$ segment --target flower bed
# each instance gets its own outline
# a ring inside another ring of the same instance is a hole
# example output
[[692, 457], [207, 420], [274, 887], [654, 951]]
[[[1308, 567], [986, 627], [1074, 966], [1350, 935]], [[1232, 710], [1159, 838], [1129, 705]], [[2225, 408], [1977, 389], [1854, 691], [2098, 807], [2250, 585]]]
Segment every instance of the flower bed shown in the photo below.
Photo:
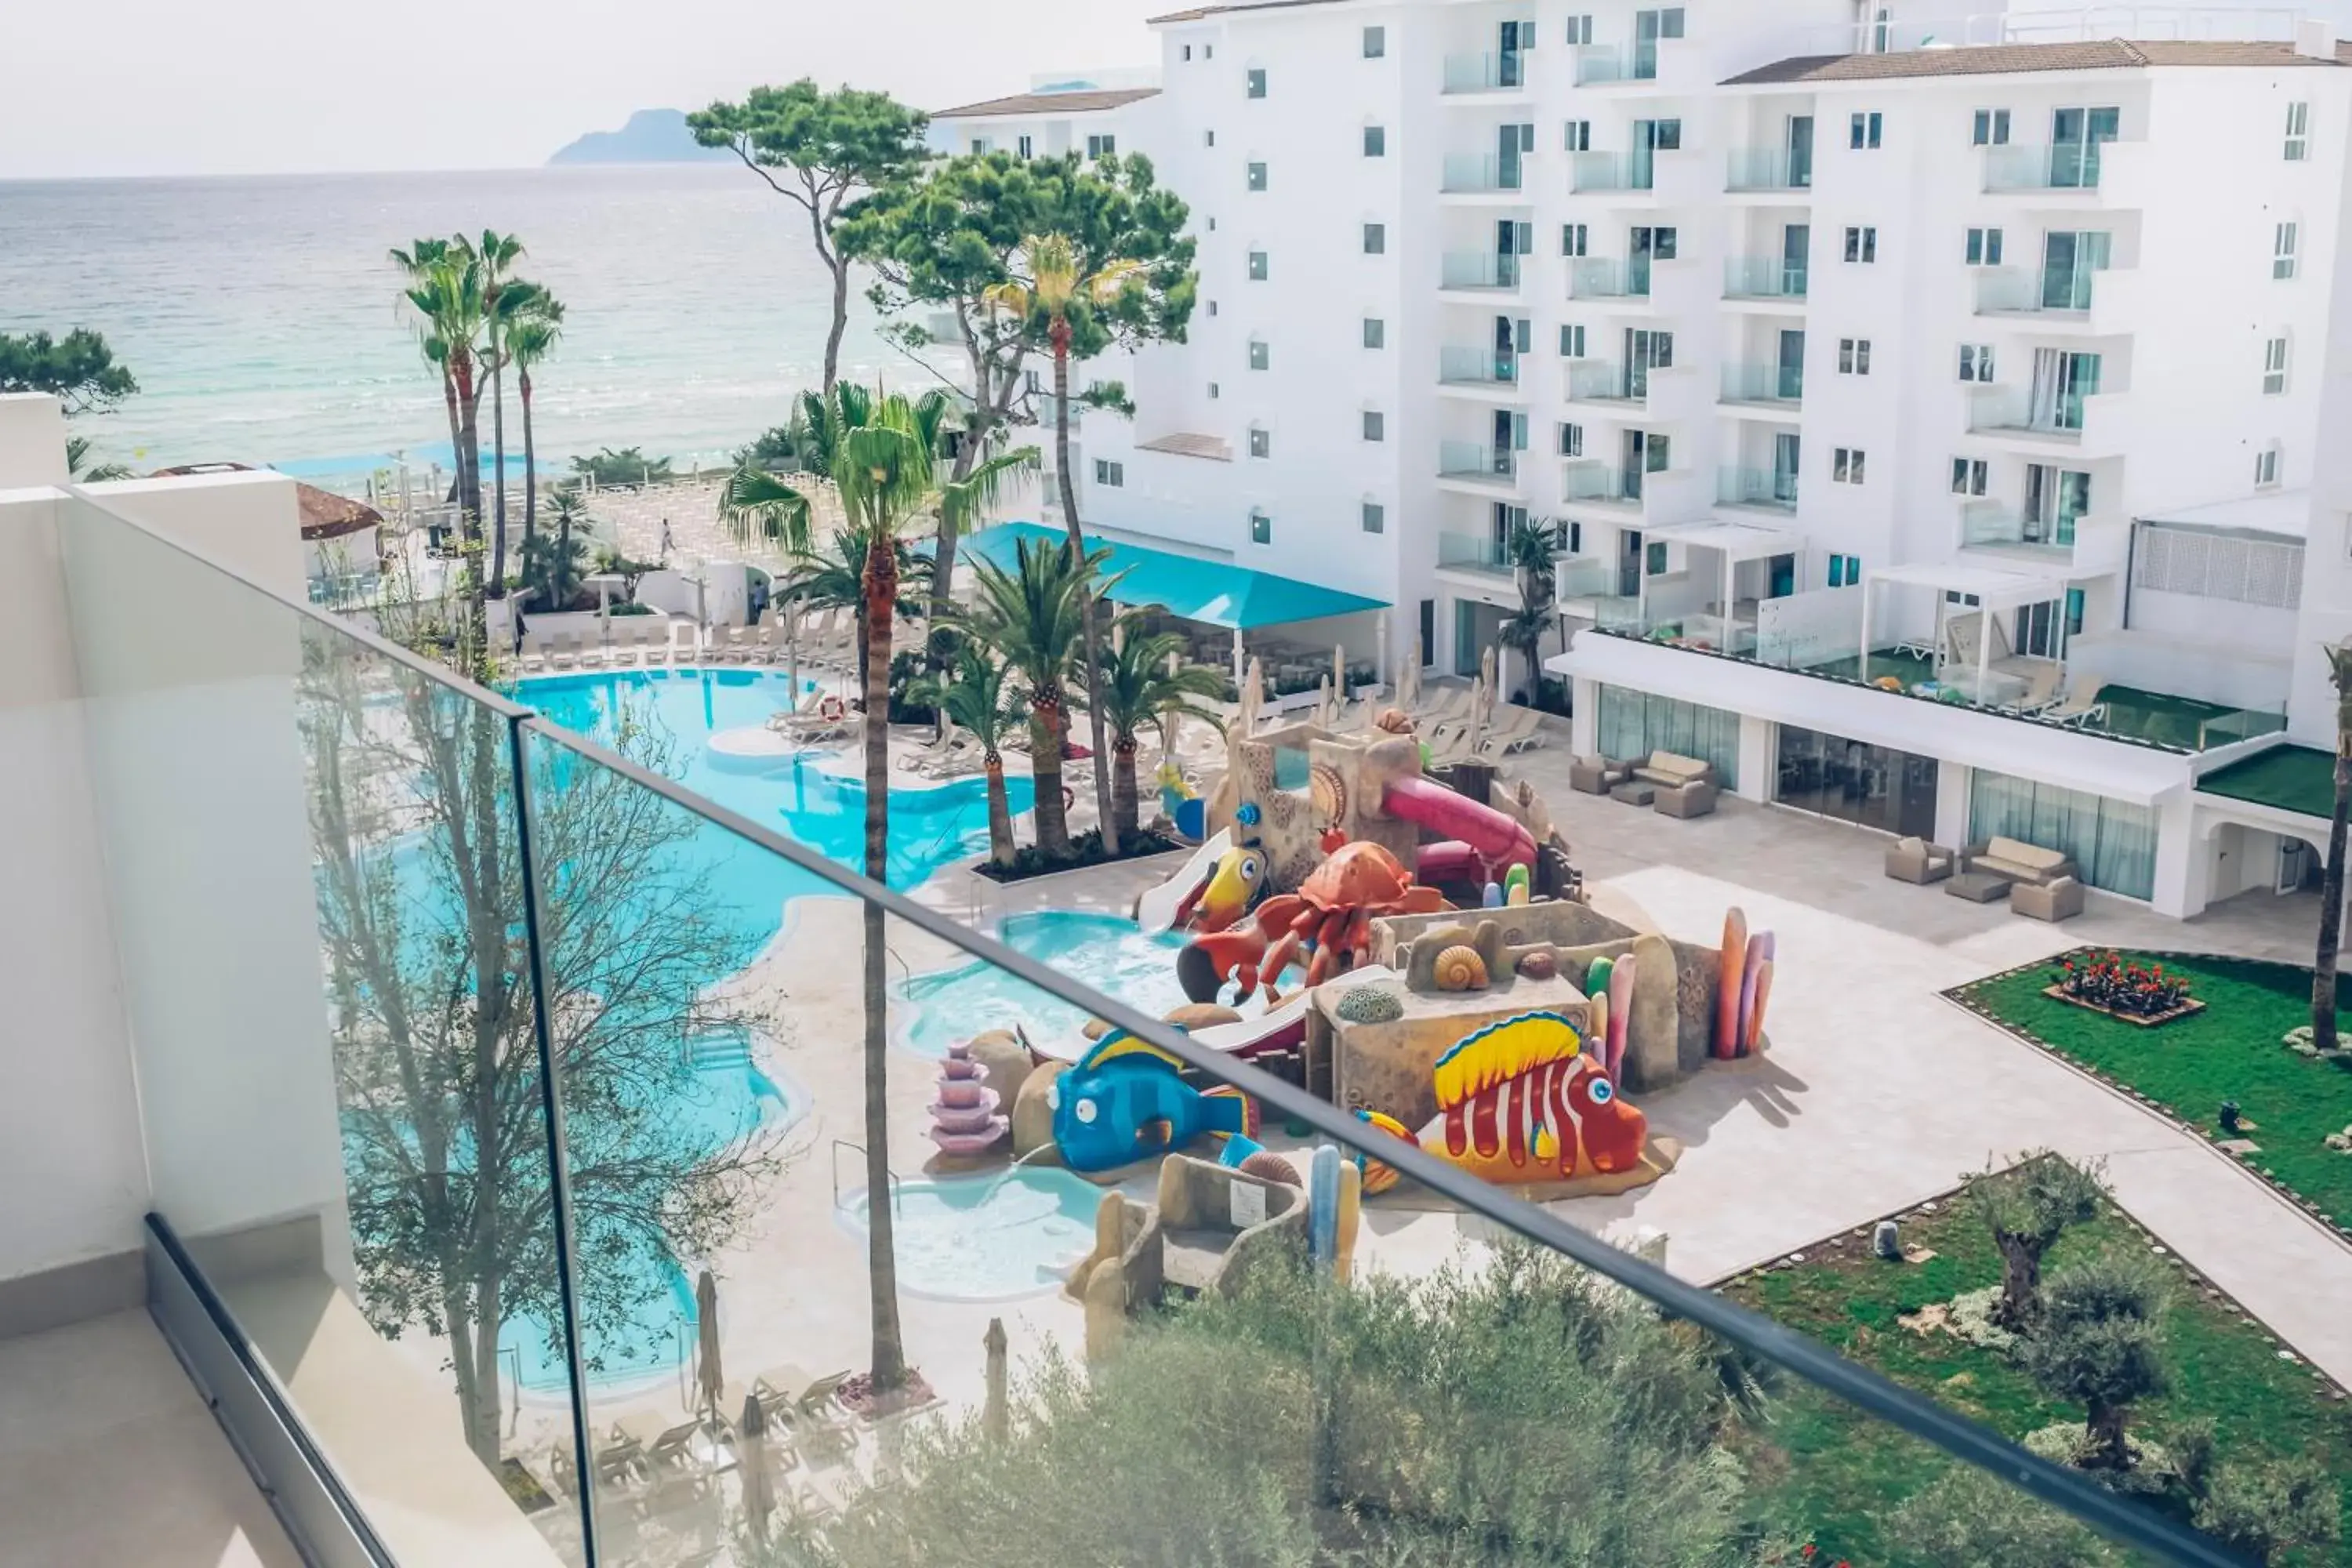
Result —
[[2168, 973], [2160, 961], [2144, 964], [2111, 951], [2063, 957], [2051, 984], [2042, 993], [2062, 1002], [2138, 1026], [2152, 1027], [2203, 1010], [2205, 1004], [2190, 995], [2190, 980], [2176, 969]]

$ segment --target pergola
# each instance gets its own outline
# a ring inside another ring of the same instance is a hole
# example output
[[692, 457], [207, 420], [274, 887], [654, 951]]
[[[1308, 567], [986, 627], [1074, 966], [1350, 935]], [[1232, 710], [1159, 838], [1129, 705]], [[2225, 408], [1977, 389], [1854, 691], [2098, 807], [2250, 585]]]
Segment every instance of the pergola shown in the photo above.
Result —
[[[1865, 668], [1870, 650], [1874, 591], [1882, 584], [1927, 588], [1936, 594], [1935, 654], [1940, 659], [1949, 612], [1948, 595], [1957, 594], [1977, 601], [1962, 612], [1982, 619], [1976, 652], [1975, 690], [1980, 699], [1988, 685], [1996, 611], [2063, 599], [2072, 581], [2067, 571], [1988, 565], [1966, 561], [1905, 564], [1864, 571], [1859, 648]], [[2063, 616], [2059, 617], [2055, 659], [2062, 667], [2065, 657]]]
[[[1660, 527], [1643, 531], [1643, 543], [1663, 542], [1715, 552], [1719, 558], [1720, 588], [1714, 618], [1719, 621], [1721, 633], [1716, 643], [1725, 652], [1734, 652], [1735, 612], [1734, 582], [1737, 566], [1744, 562], [1792, 554], [1799, 558], [1798, 574], [1801, 579], [1807, 543], [1805, 536], [1798, 531], [1740, 521], [1702, 521]], [[1642, 574], [1641, 624], [1648, 625], [1648, 573]], [[1686, 632], [1693, 616], [1683, 618]]]

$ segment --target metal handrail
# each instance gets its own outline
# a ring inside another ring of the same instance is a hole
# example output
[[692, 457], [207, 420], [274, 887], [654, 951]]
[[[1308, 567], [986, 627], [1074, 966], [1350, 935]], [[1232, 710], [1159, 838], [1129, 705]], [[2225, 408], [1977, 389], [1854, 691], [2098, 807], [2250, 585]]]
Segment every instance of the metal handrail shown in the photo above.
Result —
[[[1345, 1148], [1366, 1152], [1464, 1210], [1568, 1258], [1650, 1300], [1657, 1309], [1752, 1353], [1960, 1461], [1975, 1466], [2116, 1539], [2184, 1568], [2250, 1568], [2244, 1559], [2132, 1503], [2082, 1474], [2039, 1456], [1837, 1352], [1822, 1342], [1674, 1275], [1408, 1142], [1370, 1131], [1350, 1113], [1261, 1068], [1203, 1046], [1181, 1030], [1067, 977], [1059, 971], [618, 754], [425, 662], [379, 637], [271, 589], [104, 506], [78, 486], [64, 489], [127, 527], [245, 585], [338, 635], [346, 636], [497, 710], [514, 714], [515, 766], [527, 820], [529, 772], [523, 733], [615, 773], [696, 817], [721, 828], [893, 918], [1146, 1042], [1214, 1080], [1239, 1089], [1264, 1106], [1272, 1120], [1297, 1121]], [[528, 875], [523, 881], [534, 946], [541, 887]], [[561, 1150], [561, 1108], [551, 1108]]]

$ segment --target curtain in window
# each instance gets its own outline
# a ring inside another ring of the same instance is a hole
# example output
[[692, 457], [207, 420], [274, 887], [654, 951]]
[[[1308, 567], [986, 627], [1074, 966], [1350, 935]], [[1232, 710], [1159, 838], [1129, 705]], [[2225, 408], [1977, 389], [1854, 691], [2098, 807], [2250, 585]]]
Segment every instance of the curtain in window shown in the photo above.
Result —
[[1979, 769], [1972, 775], [1970, 838], [1978, 843], [1993, 837], [2008, 837], [2062, 852], [2075, 860], [2085, 885], [2142, 900], [2152, 899], [2158, 826], [2155, 809]]
[[1602, 755], [1616, 759], [1637, 759], [1659, 749], [1712, 763], [1722, 788], [1737, 788], [1740, 715], [1730, 711], [1606, 685], [1601, 687], [1597, 742]]

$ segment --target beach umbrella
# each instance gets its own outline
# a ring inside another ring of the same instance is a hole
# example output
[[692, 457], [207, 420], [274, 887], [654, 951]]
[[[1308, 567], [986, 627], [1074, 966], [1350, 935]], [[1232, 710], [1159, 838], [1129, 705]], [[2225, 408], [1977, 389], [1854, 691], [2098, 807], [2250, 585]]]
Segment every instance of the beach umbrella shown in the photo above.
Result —
[[698, 1342], [697, 1378], [700, 1398], [715, 1421], [720, 1416], [725, 1386], [720, 1350], [717, 1285], [712, 1272], [707, 1268], [700, 1271], [696, 1291]]
[[765, 1445], [767, 1416], [756, 1395], [747, 1395], [739, 1425], [738, 1467], [740, 1479], [742, 1505], [756, 1534], [765, 1539], [768, 1519], [774, 1507], [773, 1488]]

